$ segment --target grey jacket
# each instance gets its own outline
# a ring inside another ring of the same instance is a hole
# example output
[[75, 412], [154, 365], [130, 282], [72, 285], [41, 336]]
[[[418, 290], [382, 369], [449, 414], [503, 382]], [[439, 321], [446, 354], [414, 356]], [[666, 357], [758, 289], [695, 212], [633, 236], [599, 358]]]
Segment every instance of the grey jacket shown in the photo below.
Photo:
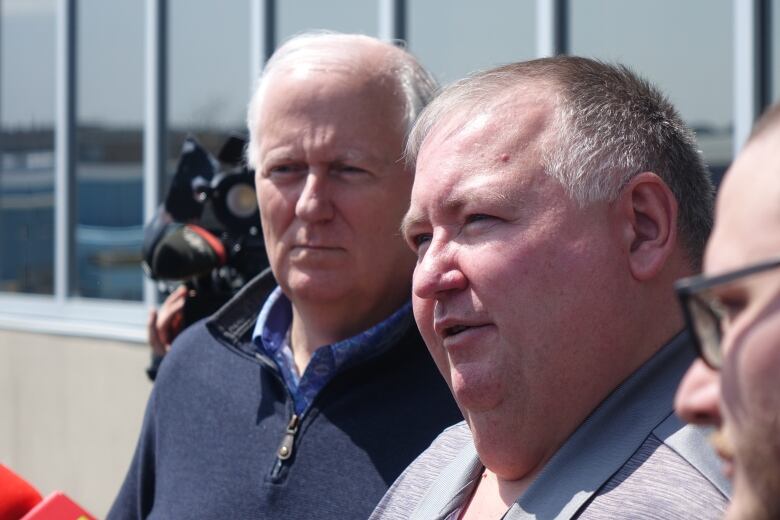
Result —
[[[549, 461], [525, 493], [518, 498], [505, 515], [504, 519], [572, 519], [656, 518], [661, 519], [722, 518], [730, 491], [728, 482], [720, 471], [717, 457], [708, 446], [703, 429], [684, 424], [673, 414], [673, 401], [677, 385], [696, 354], [684, 334], [675, 338], [611, 393], [578, 428]], [[468, 426], [463, 422], [444, 431], [431, 446], [406, 469], [389, 490], [371, 516], [371, 520], [410, 519], [441, 520], [455, 518], [472, 491], [484, 468], [478, 458]]]

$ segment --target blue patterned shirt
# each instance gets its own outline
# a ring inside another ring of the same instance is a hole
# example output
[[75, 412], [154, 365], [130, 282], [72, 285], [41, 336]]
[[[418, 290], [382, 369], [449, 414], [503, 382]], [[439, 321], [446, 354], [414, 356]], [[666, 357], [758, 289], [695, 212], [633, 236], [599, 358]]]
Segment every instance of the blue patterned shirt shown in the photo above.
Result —
[[269, 296], [261, 309], [253, 334], [253, 339], [258, 351], [272, 359], [276, 364], [287, 388], [293, 398], [295, 413], [300, 415], [309, 407], [316, 396], [335, 375], [358, 362], [376, 355], [386, 350], [400, 339], [411, 323], [411, 301], [407, 302], [385, 320], [365, 331], [341, 341], [320, 347], [315, 351], [303, 374], [298, 374], [290, 344], [290, 334], [292, 319], [292, 305], [278, 286]]

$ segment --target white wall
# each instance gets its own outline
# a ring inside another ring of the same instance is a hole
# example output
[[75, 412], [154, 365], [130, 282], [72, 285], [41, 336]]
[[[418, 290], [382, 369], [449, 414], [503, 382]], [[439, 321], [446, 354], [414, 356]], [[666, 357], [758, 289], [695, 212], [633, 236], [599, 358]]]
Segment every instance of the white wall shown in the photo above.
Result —
[[55, 490], [62, 490], [93, 514], [101, 518], [105, 516], [122, 481], [130, 460], [140, 428], [146, 401], [152, 387], [144, 372], [148, 359], [148, 346], [76, 337], [65, 337], [0, 330], [0, 461], [36, 487], [44, 496]]

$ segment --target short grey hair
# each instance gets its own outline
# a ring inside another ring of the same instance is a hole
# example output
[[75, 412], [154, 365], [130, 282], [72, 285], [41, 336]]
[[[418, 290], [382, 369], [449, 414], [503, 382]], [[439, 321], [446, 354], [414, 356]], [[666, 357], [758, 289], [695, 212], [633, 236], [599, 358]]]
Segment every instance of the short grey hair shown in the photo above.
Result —
[[660, 91], [626, 67], [575, 56], [558, 56], [507, 65], [474, 74], [447, 87], [421, 114], [407, 141], [406, 157], [411, 167], [415, 163], [422, 143], [433, 127], [453, 114], [465, 115], [496, 106], [496, 102], [509, 100], [527, 90], [548, 97], [555, 107], [549, 140], [544, 147], [542, 165], [546, 173], [561, 182], [571, 197], [583, 206], [596, 201], [612, 201], [635, 175], [645, 171], [655, 172], [669, 187], [679, 204], [678, 230], [693, 267], [699, 269], [713, 221], [714, 188], [710, 174], [697, 148], [694, 136], [670, 102]]
[[386, 62], [377, 67], [382, 75], [396, 83], [404, 101], [403, 123], [408, 135], [417, 117], [423, 109], [434, 97], [438, 89], [438, 84], [434, 78], [415, 57], [403, 48], [365, 35], [349, 34], [327, 31], [316, 31], [299, 34], [293, 37], [276, 50], [266, 64], [257, 82], [247, 113], [247, 123], [250, 137], [247, 149], [247, 164], [254, 168], [259, 162], [259, 153], [258, 146], [260, 137], [257, 129], [264, 90], [268, 79], [275, 70], [285, 67], [293, 67], [304, 62], [321, 64], [325, 60], [330, 62], [325, 68], [332, 67], [336, 70], [347, 70], [358, 74], [366, 72], [364, 63], [360, 61], [358, 53], [367, 46], [381, 46], [386, 48]]

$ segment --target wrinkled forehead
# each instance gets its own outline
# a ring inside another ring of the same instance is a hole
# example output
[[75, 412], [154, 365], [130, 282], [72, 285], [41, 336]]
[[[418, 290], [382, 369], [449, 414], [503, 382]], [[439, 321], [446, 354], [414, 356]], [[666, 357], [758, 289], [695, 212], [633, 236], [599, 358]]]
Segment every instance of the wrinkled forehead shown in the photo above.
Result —
[[378, 92], [376, 88], [368, 78], [353, 71], [301, 66], [302, 67], [287, 67], [273, 71], [266, 79], [263, 88], [259, 117], [262, 121], [264, 113], [270, 107], [279, 110], [304, 108], [308, 110], [327, 109], [327, 102], [333, 100], [353, 98], [358, 102], [367, 97], [377, 97]]
[[333, 152], [345, 153], [349, 150], [359, 151], [386, 162], [396, 162], [402, 156], [405, 125], [403, 97], [391, 85], [374, 76], [334, 70], [295, 69], [279, 70], [269, 80], [268, 86], [256, 115], [255, 124], [259, 158], [263, 157], [270, 148], [277, 148], [282, 145], [290, 147], [319, 144]]
[[752, 263], [780, 256], [780, 156], [777, 152], [780, 147], [780, 132], [776, 131], [752, 141], [738, 156], [724, 178], [717, 199], [715, 225], [705, 255], [705, 271], [710, 274], [736, 269]]

